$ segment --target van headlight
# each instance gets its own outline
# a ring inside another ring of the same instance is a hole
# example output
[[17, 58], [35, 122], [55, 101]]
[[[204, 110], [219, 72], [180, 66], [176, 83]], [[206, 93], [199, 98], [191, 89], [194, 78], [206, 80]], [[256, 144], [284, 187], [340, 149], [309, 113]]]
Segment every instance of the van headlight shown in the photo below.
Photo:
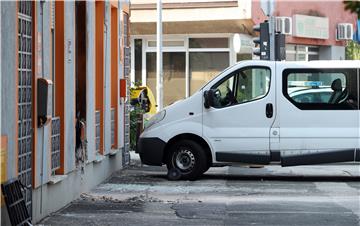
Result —
[[157, 123], [158, 123], [164, 119], [166, 114], [166, 112], [167, 111], [163, 110], [157, 113], [153, 116], [145, 123], [144, 128], [145, 129], [146, 129]]

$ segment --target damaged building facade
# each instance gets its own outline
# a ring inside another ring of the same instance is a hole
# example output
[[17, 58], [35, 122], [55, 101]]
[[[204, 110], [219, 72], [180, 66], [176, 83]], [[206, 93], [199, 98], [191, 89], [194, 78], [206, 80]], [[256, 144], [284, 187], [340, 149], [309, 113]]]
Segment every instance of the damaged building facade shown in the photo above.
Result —
[[[23, 193], [33, 223], [66, 205], [81, 194], [103, 181], [115, 171], [122, 168], [129, 160], [129, 121], [126, 80], [130, 73], [129, 22], [129, 0], [112, 1], [16, 1], [0, 2], [1, 20], [1, 65], [1, 184], [18, 178], [26, 188]], [[1, 208], [1, 225], [10, 225], [6, 206], [2, 197]]]

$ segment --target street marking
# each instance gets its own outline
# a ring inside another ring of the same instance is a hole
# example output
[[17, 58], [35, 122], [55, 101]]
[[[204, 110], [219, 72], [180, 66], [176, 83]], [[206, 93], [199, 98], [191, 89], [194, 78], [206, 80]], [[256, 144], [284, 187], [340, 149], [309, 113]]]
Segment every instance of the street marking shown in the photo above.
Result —
[[315, 184], [318, 190], [322, 191], [323, 192], [327, 195], [330, 200], [347, 209], [351, 211], [360, 218], [360, 190], [351, 187], [345, 183], [336, 182], [338, 183], [330, 182], [316, 182]]

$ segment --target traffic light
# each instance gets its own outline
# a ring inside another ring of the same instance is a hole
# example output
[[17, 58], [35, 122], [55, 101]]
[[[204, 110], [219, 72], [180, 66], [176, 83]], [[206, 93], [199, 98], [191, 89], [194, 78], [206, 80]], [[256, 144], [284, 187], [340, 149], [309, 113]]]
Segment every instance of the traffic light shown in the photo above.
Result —
[[277, 61], [281, 61], [286, 59], [286, 55], [285, 38], [285, 34], [280, 33], [276, 33], [275, 36], [275, 60]]
[[257, 25], [256, 24], [253, 28], [253, 30], [258, 32], [260, 33], [259, 37], [254, 38], [253, 41], [255, 44], [255, 46], [261, 46], [253, 49], [253, 54], [261, 57], [259, 58], [262, 60], [270, 60], [270, 43], [269, 28], [269, 24], [268, 22], [264, 22]]

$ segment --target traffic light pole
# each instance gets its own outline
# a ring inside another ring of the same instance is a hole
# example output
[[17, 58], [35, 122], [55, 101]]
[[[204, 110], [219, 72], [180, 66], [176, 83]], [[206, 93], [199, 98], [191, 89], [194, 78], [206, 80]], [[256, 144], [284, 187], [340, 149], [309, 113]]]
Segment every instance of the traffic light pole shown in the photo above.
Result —
[[270, 16], [269, 19], [269, 34], [270, 50], [270, 61], [272, 61], [276, 60], [275, 57], [275, 50], [276, 46], [275, 39], [275, 18], [274, 16]]
[[253, 49], [253, 54], [259, 56], [261, 61], [262, 60], [279, 61], [287, 59], [286, 58], [285, 39], [285, 35], [281, 33], [277, 33], [275, 28], [276, 24], [276, 18], [273, 16], [269, 16], [269, 20], [254, 26], [253, 30], [260, 33], [259, 37], [253, 38], [253, 42], [260, 47], [258, 47]]

